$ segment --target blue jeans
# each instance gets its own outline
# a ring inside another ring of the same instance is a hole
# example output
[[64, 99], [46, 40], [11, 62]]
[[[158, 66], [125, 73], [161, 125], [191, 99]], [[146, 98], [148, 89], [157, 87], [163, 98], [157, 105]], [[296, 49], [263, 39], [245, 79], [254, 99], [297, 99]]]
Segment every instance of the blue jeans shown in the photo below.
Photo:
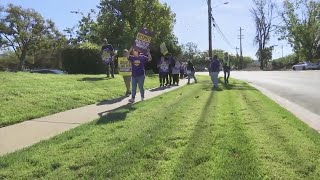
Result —
[[219, 72], [211, 72], [211, 78], [212, 82], [214, 85], [214, 87], [218, 87], [218, 78]]
[[141, 94], [141, 98], [144, 98], [144, 84], [145, 76], [144, 75], [140, 76], [134, 77], [132, 75], [132, 99], [135, 99], [137, 87], [138, 84], [139, 88]]

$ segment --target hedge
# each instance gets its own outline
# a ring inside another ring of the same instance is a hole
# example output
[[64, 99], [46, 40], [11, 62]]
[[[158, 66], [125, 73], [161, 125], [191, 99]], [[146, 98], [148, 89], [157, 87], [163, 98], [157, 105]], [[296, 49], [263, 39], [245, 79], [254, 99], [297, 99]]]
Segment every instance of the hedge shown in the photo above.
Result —
[[101, 74], [105, 72], [105, 67], [102, 62], [100, 54], [100, 50], [96, 49], [82, 48], [67, 48], [69, 49], [65, 49], [62, 53], [62, 62], [64, 70], [65, 70], [70, 74]]

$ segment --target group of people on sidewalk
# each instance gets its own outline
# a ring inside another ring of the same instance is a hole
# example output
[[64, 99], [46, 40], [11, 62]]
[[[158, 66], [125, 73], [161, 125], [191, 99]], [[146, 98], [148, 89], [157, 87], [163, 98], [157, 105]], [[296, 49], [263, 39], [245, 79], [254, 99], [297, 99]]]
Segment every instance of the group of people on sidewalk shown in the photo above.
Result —
[[[131, 65], [130, 74], [123, 75], [123, 79], [125, 83], [126, 87], [126, 96], [129, 97], [131, 93], [130, 104], [135, 102], [137, 87], [139, 87], [142, 102], [145, 97], [144, 83], [145, 79], [145, 65], [152, 60], [152, 57], [149, 49], [147, 54], [140, 52], [133, 48], [129, 50], [125, 49], [122, 55], [127, 58]], [[179, 86], [179, 79], [183, 79], [187, 73], [188, 83], [186, 84], [190, 84], [190, 80], [193, 78], [195, 83], [197, 83], [197, 80], [195, 76], [195, 69], [194, 65], [189, 59], [186, 65], [178, 60], [169, 53], [160, 58], [157, 65], [159, 71], [159, 75], [160, 87], [175, 85]], [[115, 67], [115, 58], [117, 53], [112, 46], [106, 39], [106, 43], [102, 46], [101, 50], [102, 54], [101, 56], [103, 62], [106, 67], [106, 73], [108, 78], [112, 77], [114, 79]], [[218, 75], [222, 68], [221, 63], [216, 54], [210, 61], [209, 68], [209, 72], [214, 88], [218, 88]], [[229, 83], [228, 79], [230, 75], [230, 62], [223, 64], [225, 84]], [[130, 89], [130, 85], [133, 87]]]
[[159, 71], [159, 75], [160, 87], [167, 86], [175, 85], [179, 86], [179, 79], [183, 79], [185, 76], [185, 74], [187, 74], [188, 80], [188, 84], [190, 84], [190, 79], [193, 78], [197, 84], [197, 81], [194, 75], [195, 74], [195, 70], [194, 66], [190, 60], [189, 60], [187, 64], [181, 63], [181, 61], [174, 57], [169, 53], [166, 55], [161, 57], [161, 58], [158, 62], [157, 66]]

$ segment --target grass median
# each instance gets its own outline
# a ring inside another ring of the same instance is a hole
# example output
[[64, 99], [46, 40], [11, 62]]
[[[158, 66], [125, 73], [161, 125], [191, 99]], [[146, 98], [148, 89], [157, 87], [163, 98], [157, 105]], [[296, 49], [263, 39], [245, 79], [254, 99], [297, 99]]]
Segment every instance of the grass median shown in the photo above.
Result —
[[230, 85], [212, 91], [210, 81], [205, 77], [200, 77], [200, 83], [187, 86], [147, 101], [122, 107], [91, 123], [83, 125], [47, 141], [42, 142], [24, 150], [13, 153], [0, 158], [0, 179], [32, 179], [36, 178], [51, 179], [196, 179], [318, 179], [320, 175], [319, 161], [320, 157], [320, 141], [319, 134], [310, 128], [290, 113], [247, 84], [239, 81], [232, 80]]
[[[0, 91], [0, 128], [9, 125], [36, 118], [91, 104], [106, 100], [117, 98], [124, 95], [125, 91], [125, 86], [121, 76], [118, 76], [114, 79], [110, 79], [106, 78], [106, 75], [50, 75], [42, 74], [20, 73], [8, 73], [0, 72], [0, 82], [1, 86]], [[158, 80], [156, 75], [147, 76], [145, 87], [147, 88], [158, 87]]]

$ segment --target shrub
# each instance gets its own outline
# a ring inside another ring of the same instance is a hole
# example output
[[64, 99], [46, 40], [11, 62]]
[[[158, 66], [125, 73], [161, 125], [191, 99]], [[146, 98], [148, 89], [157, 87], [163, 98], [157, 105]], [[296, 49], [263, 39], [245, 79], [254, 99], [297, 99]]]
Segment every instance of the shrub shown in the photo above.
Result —
[[105, 72], [105, 67], [102, 62], [100, 54], [100, 49], [93, 47], [89, 47], [85, 46], [83, 47], [78, 47], [65, 49], [62, 53], [62, 63], [65, 70], [70, 74], [100, 74]]
[[291, 68], [295, 63], [296, 65], [299, 61], [297, 56], [293, 54], [291, 55], [289, 55], [285, 57], [277, 59], [272, 61], [272, 68], [273, 70], [286, 69], [291, 69]]

